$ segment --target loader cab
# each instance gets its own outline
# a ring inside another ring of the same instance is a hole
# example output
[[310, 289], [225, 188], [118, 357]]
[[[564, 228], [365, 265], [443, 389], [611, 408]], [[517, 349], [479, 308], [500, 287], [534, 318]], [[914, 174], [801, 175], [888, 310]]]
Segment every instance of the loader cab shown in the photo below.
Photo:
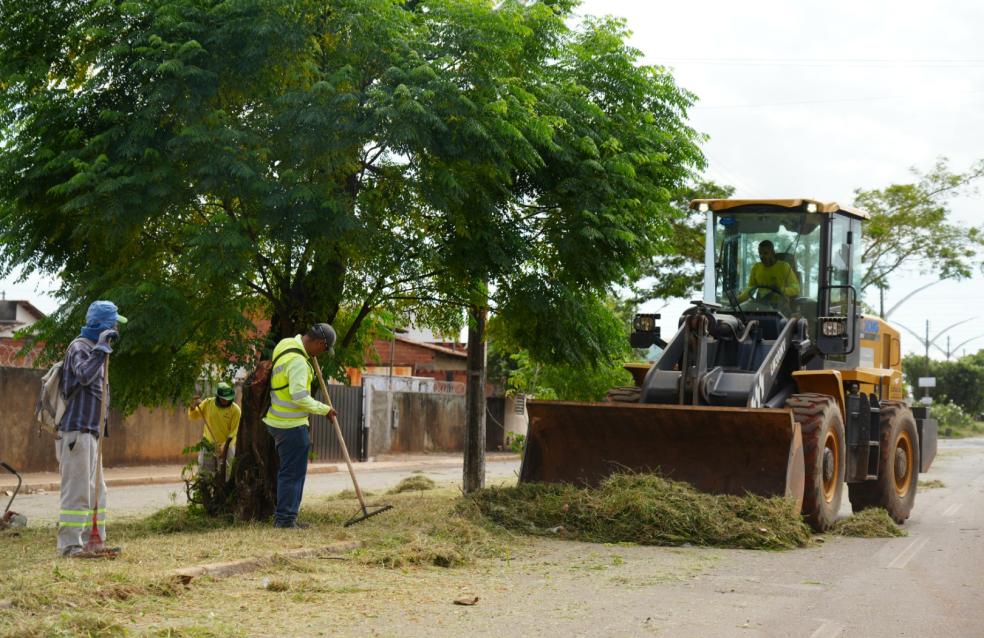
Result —
[[[758, 321], [765, 339], [774, 339], [791, 317], [800, 316], [807, 320], [809, 337], [831, 361], [846, 361], [857, 349], [857, 326], [861, 227], [865, 213], [811, 200], [696, 200], [692, 206], [706, 213], [705, 272], [704, 301], [721, 306], [723, 312], [734, 315], [746, 322], [752, 318]], [[773, 262], [768, 265], [760, 250], [764, 241], [774, 252]]]

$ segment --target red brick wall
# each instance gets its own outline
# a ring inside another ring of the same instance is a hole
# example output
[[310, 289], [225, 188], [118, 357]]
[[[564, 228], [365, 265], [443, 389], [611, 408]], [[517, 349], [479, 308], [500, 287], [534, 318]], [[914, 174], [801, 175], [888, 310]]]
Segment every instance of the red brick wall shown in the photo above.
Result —
[[[365, 365], [372, 366], [390, 366], [392, 362], [393, 367], [408, 367], [412, 369], [414, 376], [433, 378], [440, 381], [448, 381], [465, 382], [467, 377], [465, 370], [447, 370], [447, 362], [453, 358], [459, 367], [464, 367], [464, 357], [458, 358], [453, 355], [445, 355], [434, 350], [419, 345], [398, 340], [394, 342], [384, 339], [377, 339], [374, 343], [373, 347], [365, 359]], [[450, 371], [451, 379], [447, 378]]]
[[17, 355], [25, 343], [21, 339], [0, 338], [0, 366], [13, 367], [34, 368], [42, 349], [42, 345], [37, 345], [25, 356]]

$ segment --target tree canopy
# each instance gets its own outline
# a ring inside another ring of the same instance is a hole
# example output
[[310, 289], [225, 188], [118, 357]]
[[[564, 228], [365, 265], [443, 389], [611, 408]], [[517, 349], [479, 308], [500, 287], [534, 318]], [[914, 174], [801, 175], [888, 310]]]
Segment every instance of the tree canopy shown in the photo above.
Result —
[[979, 252], [984, 246], [984, 230], [954, 222], [951, 215], [950, 200], [954, 197], [972, 190], [976, 181], [984, 176], [984, 160], [979, 161], [964, 173], [951, 172], [946, 159], [941, 159], [923, 175], [913, 168], [914, 182], [890, 185], [885, 188], [855, 191], [855, 205], [871, 213], [871, 220], [865, 224], [863, 232], [864, 246], [862, 256], [863, 269], [859, 294], [870, 287], [888, 288], [890, 276], [905, 265], [917, 266], [925, 273], [932, 273], [944, 278], [963, 278], [971, 276], [979, 263]]
[[685, 122], [693, 96], [678, 87], [666, 69], [642, 65], [622, 22], [611, 19], [575, 19], [572, 0], [406, 0], [233, 0], [0, 0], [0, 273], [58, 273], [63, 307], [37, 330], [56, 354], [77, 328], [89, 300], [111, 297], [130, 318], [114, 368], [122, 406], [161, 402], [187, 394], [203, 366], [249, 356], [263, 336], [261, 318], [271, 319], [270, 338], [294, 334], [315, 320], [333, 322], [341, 334], [335, 365], [359, 362], [371, 331], [412, 314], [419, 323], [451, 327], [462, 321], [460, 307], [489, 294], [516, 341], [537, 349], [542, 358], [586, 363], [603, 356], [604, 330], [584, 319], [606, 288], [636, 278], [652, 255], [668, 252], [672, 195], [703, 163], [696, 134]]
[[671, 247], [666, 253], [655, 255], [647, 272], [647, 279], [634, 291], [639, 300], [685, 297], [702, 288], [703, 282], [706, 214], [690, 208], [690, 202], [695, 199], [727, 199], [734, 193], [734, 187], [718, 184], [709, 180], [701, 180], [677, 190], [672, 200], [677, 214], [671, 221]]

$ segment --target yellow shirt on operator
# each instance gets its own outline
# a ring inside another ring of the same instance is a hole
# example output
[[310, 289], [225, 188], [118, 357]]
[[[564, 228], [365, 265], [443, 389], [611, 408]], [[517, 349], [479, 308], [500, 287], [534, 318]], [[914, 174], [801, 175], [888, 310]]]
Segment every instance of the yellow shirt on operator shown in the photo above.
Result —
[[215, 397], [211, 397], [202, 401], [199, 405], [188, 410], [188, 416], [192, 419], [204, 419], [206, 424], [204, 438], [214, 444], [221, 445], [230, 437], [234, 445], [238, 431], [241, 415], [241, 409], [235, 402], [224, 408], [217, 405]]
[[786, 261], [776, 260], [770, 267], [760, 262], [753, 265], [749, 278], [748, 286], [739, 296], [739, 301], [748, 300], [755, 286], [764, 286], [778, 290], [787, 297], [795, 297], [799, 295], [800, 289], [797, 278], [792, 268]]

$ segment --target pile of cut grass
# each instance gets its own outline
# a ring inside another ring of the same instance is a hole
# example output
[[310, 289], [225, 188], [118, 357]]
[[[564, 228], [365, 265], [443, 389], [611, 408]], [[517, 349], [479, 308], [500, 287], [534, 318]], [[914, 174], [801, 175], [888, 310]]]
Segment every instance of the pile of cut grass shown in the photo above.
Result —
[[536, 535], [552, 536], [599, 543], [631, 542], [646, 545], [689, 545], [752, 549], [784, 549], [807, 546], [811, 541], [810, 531], [788, 500], [747, 495], [743, 497], [705, 494], [685, 483], [671, 481], [654, 474], [615, 474], [607, 479], [597, 488], [581, 488], [566, 484], [523, 483], [513, 487], [483, 489], [467, 499], [485, 518], [506, 528]]
[[405, 502], [393, 501], [394, 509], [373, 518], [369, 524], [360, 524], [361, 529], [349, 528], [365, 543], [362, 548], [354, 552], [355, 558], [365, 564], [394, 568], [418, 566], [457, 567], [473, 564], [479, 559], [508, 557], [514, 544], [511, 535], [500, 527], [490, 524], [476, 513], [473, 508], [463, 508], [460, 503], [447, 489], [415, 495], [404, 494]]
[[189, 533], [204, 532], [229, 527], [234, 524], [231, 517], [210, 517], [192, 510], [185, 506], [172, 505], [159, 510], [144, 518], [127, 521], [122, 524], [122, 528], [135, 534], [142, 535]]
[[945, 486], [944, 482], [938, 479], [933, 479], [929, 480], [918, 480], [918, 489], [931, 489], [944, 488]]
[[886, 538], [907, 536], [907, 532], [896, 524], [883, 508], [869, 508], [836, 522], [831, 530], [832, 534], [844, 536], [864, 538]]
[[423, 491], [435, 489], [436, 485], [433, 480], [425, 476], [417, 474], [408, 477], [400, 481], [400, 483], [389, 491], [388, 494], [397, 494], [410, 491]]

